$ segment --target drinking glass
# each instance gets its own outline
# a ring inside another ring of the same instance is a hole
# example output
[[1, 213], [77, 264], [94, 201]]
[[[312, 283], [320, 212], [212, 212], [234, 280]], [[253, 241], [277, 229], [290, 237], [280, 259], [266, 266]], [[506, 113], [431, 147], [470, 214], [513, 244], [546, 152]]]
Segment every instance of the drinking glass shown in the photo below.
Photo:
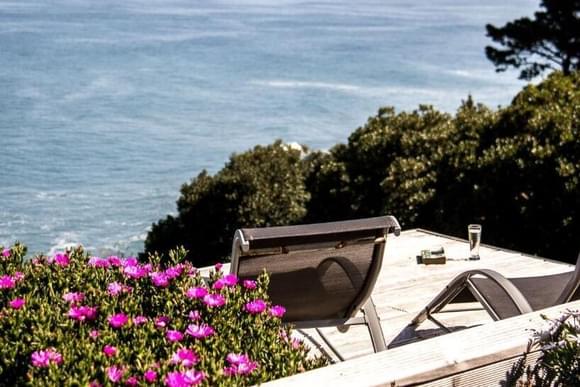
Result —
[[479, 254], [479, 250], [481, 239], [482, 226], [479, 224], [469, 224], [468, 227], [468, 234], [470, 250], [470, 254], [469, 259], [472, 260], [479, 260], [480, 258]]

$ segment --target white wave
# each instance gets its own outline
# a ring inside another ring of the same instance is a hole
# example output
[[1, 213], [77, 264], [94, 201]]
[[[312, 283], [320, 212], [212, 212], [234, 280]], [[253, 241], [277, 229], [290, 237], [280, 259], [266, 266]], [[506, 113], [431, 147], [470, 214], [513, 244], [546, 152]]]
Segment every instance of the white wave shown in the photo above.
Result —
[[93, 80], [86, 86], [77, 91], [67, 94], [62, 98], [62, 102], [66, 103], [74, 101], [81, 101], [101, 96], [118, 97], [130, 96], [130, 95], [134, 94], [134, 88], [131, 84], [120, 78], [108, 74], [99, 76]]
[[358, 86], [349, 84], [333, 83], [306, 81], [284, 80], [255, 80], [250, 82], [250, 84], [261, 86], [266, 86], [275, 88], [304, 89], [324, 89], [341, 91], [348, 92], [353, 92], [358, 90], [361, 88]]
[[47, 253], [49, 255], [53, 255], [59, 252], [61, 252], [69, 248], [75, 248], [78, 246], [84, 246], [80, 243], [74, 241], [79, 239], [78, 238], [75, 233], [64, 233], [64, 236], [59, 238], [55, 238], [52, 245]]

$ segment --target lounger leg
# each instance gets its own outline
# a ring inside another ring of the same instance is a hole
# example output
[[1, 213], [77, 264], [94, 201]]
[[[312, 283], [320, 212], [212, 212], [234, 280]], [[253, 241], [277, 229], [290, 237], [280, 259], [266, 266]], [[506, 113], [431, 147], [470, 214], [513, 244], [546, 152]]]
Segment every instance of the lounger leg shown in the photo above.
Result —
[[366, 320], [369, 332], [373, 346], [375, 352], [385, 351], [387, 348], [385, 340], [378, 315], [374, 304], [371, 297], [362, 308]]

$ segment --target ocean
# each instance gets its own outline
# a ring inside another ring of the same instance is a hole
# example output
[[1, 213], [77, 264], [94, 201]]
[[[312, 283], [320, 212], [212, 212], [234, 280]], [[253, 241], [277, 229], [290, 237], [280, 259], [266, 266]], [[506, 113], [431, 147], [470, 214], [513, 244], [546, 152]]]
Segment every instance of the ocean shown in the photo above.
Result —
[[524, 84], [514, 71], [498, 74], [484, 55], [486, 22], [501, 25], [515, 18], [534, 14], [539, 1], [521, 0], [449, 0], [385, 1], [213, 0], [0, 0], [0, 245], [22, 240], [32, 253], [52, 253], [72, 244], [82, 244], [95, 254], [119, 253], [128, 255], [140, 252], [150, 225], [170, 213], [174, 215], [180, 187], [204, 169], [215, 174], [232, 154], [279, 139], [305, 144], [314, 149], [327, 149], [339, 142], [346, 142], [349, 134], [385, 105], [394, 106], [398, 111], [415, 109], [420, 104], [429, 104], [452, 113], [468, 95], [490, 107], [505, 106]]

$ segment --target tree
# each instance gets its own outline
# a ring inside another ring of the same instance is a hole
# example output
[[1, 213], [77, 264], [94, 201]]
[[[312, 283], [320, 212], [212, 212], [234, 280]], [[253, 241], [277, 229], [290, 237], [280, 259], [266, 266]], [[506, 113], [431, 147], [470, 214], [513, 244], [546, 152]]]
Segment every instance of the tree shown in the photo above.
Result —
[[566, 75], [579, 68], [580, 64], [580, 0], [542, 0], [540, 6], [546, 10], [535, 12], [535, 20], [525, 17], [509, 22], [501, 28], [490, 24], [486, 25], [487, 35], [495, 42], [504, 47], [498, 48], [491, 46], [485, 47], [486, 57], [496, 65], [496, 71], [501, 72], [513, 67], [521, 70], [519, 78], [529, 80], [537, 76], [547, 69], [554, 70], [560, 69]]
[[146, 253], [164, 253], [177, 246], [184, 246], [188, 251], [187, 258], [198, 266], [204, 266], [222, 260], [229, 255], [233, 236], [236, 229], [242, 227], [260, 227], [292, 224], [300, 222], [306, 214], [305, 206], [310, 197], [304, 185], [304, 169], [302, 158], [305, 148], [298, 149], [278, 141], [268, 146], [257, 146], [247, 152], [232, 155], [226, 166], [212, 177], [204, 171], [189, 183], [182, 186], [181, 195], [177, 202], [178, 216], [168, 216], [152, 226], [145, 242]]

